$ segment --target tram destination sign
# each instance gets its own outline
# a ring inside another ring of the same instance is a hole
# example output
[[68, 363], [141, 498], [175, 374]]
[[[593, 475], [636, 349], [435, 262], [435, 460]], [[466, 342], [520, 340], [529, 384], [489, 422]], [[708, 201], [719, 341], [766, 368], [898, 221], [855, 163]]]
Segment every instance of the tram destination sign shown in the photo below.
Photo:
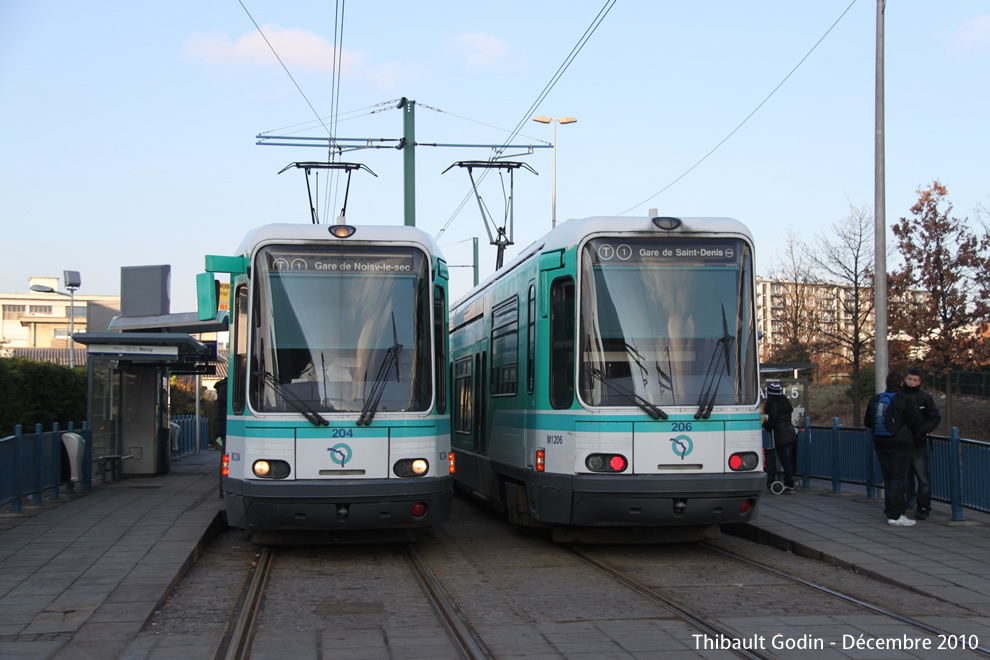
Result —
[[598, 262], [601, 266], [653, 265], [726, 265], [739, 263], [742, 250], [742, 242], [733, 239], [689, 240], [617, 239], [596, 239], [590, 242]]
[[288, 271], [318, 273], [379, 274], [395, 275], [410, 274], [414, 271], [413, 255], [409, 253], [402, 254], [349, 252], [339, 254], [285, 252], [271, 252], [269, 264], [272, 271]]

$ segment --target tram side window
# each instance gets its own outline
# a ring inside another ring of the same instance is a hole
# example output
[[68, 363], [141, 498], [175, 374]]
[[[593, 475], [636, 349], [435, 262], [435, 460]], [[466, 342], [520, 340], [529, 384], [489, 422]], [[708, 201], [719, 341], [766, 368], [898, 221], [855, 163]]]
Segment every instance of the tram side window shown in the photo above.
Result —
[[493, 396], [515, 395], [517, 391], [518, 365], [518, 296], [514, 296], [492, 309], [491, 373], [492, 383], [491, 392]]
[[447, 367], [447, 360], [445, 336], [446, 332], [447, 318], [445, 302], [445, 294], [442, 287], [434, 287], [434, 312], [435, 372], [436, 402], [436, 413], [441, 414], [446, 414], [446, 405], [447, 387], [446, 383]]
[[247, 352], [248, 304], [247, 287], [244, 283], [237, 287], [234, 299], [234, 359], [230, 361], [231, 372], [228, 382], [228, 390], [231, 394], [232, 400], [232, 409], [235, 414], [243, 414], [245, 408], [246, 392], [246, 378]]
[[454, 406], [453, 410], [454, 416], [453, 424], [455, 432], [470, 435], [473, 427], [473, 371], [471, 357], [467, 357], [456, 361], [454, 368]]
[[575, 289], [572, 277], [554, 279], [551, 287], [550, 298], [550, 338], [551, 344], [550, 367], [550, 402], [553, 407], [559, 409], [570, 408], [573, 402], [574, 392], [575, 346], [574, 342], [575, 324]]
[[535, 284], [530, 284], [528, 295], [528, 314], [527, 321], [528, 325], [527, 377], [527, 394], [534, 394], [535, 378], [536, 327], [536, 301]]

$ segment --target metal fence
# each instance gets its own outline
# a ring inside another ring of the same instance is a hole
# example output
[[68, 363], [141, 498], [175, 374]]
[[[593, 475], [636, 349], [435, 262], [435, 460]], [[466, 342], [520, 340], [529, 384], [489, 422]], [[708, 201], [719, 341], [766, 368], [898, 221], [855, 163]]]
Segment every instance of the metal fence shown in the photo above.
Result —
[[[63, 487], [70, 496], [78, 483], [80, 491], [89, 490], [92, 479], [92, 435], [86, 424], [78, 431], [70, 421], [67, 431], [61, 431], [58, 423], [54, 424], [51, 431], [43, 432], [41, 424], [37, 424], [33, 433], [24, 433], [21, 425], [16, 426], [14, 435], [0, 439], [0, 506], [11, 504], [11, 513], [20, 513], [22, 509], [22, 498], [31, 496], [33, 505], [41, 505], [43, 495], [47, 491], [51, 500], [58, 500]], [[76, 467], [76, 478], [73, 482], [67, 451], [63, 442], [64, 433], [74, 433], [83, 438], [81, 457]]]
[[[23, 497], [31, 497], [32, 505], [41, 505], [45, 493], [52, 500], [59, 500], [61, 494], [73, 495], [76, 488], [83, 492], [91, 487], [93, 470], [92, 433], [85, 422], [79, 431], [71, 421], [64, 431], [56, 422], [50, 431], [43, 431], [40, 424], [36, 425], [33, 433], [24, 433], [21, 425], [16, 426], [14, 435], [0, 439], [0, 506], [11, 505], [11, 513], [21, 513]], [[196, 452], [196, 434], [197, 418], [193, 415], [172, 416], [172, 422], [176, 424], [178, 432], [171, 449], [172, 459]], [[62, 438], [65, 433], [74, 433], [82, 437], [83, 441], [74, 480], [68, 451]], [[209, 450], [209, 425], [207, 417], [199, 416], [200, 450]]]
[[[867, 428], [842, 428], [837, 417], [832, 427], [811, 426], [810, 418], [806, 418], [805, 428], [799, 432], [797, 459], [797, 474], [801, 476], [805, 487], [810, 487], [812, 478], [832, 481], [833, 492], [840, 493], [843, 482], [866, 486], [868, 497], [876, 497], [878, 488], [883, 488], [883, 476], [873, 448], [872, 435]], [[958, 438], [958, 428], [953, 427], [951, 436], [930, 436], [932, 493], [933, 499], [952, 504], [952, 520], [963, 520], [962, 513], [963, 507], [990, 513], [990, 481], [985, 476], [990, 473], [990, 443]], [[909, 478], [908, 502], [913, 506], [913, 479]]]
[[[170, 418], [172, 423], [178, 424], [179, 430], [177, 442], [172, 445], [171, 458], [175, 458], [196, 452], [196, 415], [174, 415]], [[209, 423], [207, 417], [199, 416], [200, 441], [199, 450], [209, 450]]]
[[947, 384], [951, 384], [953, 392], [958, 394], [986, 398], [990, 395], [990, 372], [982, 371], [967, 371], [957, 370], [949, 372], [948, 379], [945, 374], [931, 374], [929, 383], [933, 389], [942, 392], [947, 392]]

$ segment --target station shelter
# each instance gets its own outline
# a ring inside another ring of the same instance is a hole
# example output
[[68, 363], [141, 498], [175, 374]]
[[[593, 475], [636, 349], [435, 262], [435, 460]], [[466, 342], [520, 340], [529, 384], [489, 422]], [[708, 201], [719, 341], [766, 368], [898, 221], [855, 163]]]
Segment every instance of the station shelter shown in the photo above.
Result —
[[171, 267], [165, 266], [121, 268], [121, 315], [111, 320], [106, 332], [75, 333], [74, 341], [87, 346], [88, 418], [92, 436], [92, 456], [95, 463], [102, 457], [127, 457], [119, 462], [121, 475], [146, 475], [161, 474], [169, 472], [172, 440], [169, 419], [169, 384], [172, 373], [208, 373], [216, 356], [216, 342], [205, 342], [191, 336], [205, 333], [226, 331], [227, 327], [226, 311], [209, 321], [199, 321], [196, 313], [171, 314], [168, 310], [168, 288]]

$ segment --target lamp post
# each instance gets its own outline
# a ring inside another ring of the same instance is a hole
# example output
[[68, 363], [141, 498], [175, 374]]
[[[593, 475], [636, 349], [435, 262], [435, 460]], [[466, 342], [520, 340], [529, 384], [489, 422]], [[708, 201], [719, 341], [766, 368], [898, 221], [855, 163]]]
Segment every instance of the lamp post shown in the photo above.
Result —
[[573, 117], [552, 118], [544, 116], [535, 116], [532, 120], [543, 124], [554, 123], [553, 154], [552, 194], [552, 228], [556, 227], [556, 145], [557, 141], [556, 136], [556, 129], [558, 124], [564, 124], [575, 123], [577, 119]]
[[74, 291], [81, 286], [81, 278], [78, 271], [63, 271], [65, 288], [69, 289], [70, 293], [66, 294], [44, 285], [33, 285], [29, 288], [33, 291], [44, 293], [53, 293], [64, 296], [68, 295], [70, 299], [69, 319], [70, 323], [69, 340], [68, 344], [70, 352], [69, 354], [70, 368], [75, 368], [74, 327], [74, 318], [75, 314], [74, 299]]

